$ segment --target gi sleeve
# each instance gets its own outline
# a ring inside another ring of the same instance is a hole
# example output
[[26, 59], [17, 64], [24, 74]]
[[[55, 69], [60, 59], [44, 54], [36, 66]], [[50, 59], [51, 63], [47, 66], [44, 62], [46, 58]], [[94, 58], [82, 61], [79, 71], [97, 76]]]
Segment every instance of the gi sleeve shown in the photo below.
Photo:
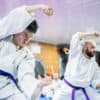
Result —
[[35, 14], [33, 13], [32, 15], [28, 13], [27, 9], [26, 11], [26, 6], [23, 6], [19, 7], [11, 11], [7, 16], [0, 20], [0, 39], [2, 39], [10, 35], [15, 34], [16, 34], [23, 31], [24, 29], [25, 31], [25, 29], [35, 18]]
[[75, 59], [78, 53], [79, 55], [81, 51], [82, 53], [82, 48], [80, 36], [78, 31], [72, 38], [70, 45], [70, 51], [69, 52], [70, 56], [69, 54], [69, 59], [75, 57]]
[[34, 66], [35, 66], [33, 62], [35, 61], [32, 62], [25, 60], [23, 61], [22, 61], [18, 68], [18, 79], [19, 85], [21, 89], [26, 95], [29, 99], [34, 98], [33, 100], [35, 100], [39, 95], [41, 91], [42, 88], [43, 87], [38, 85], [40, 81], [36, 79], [35, 78], [34, 73], [35, 75], [34, 70]]

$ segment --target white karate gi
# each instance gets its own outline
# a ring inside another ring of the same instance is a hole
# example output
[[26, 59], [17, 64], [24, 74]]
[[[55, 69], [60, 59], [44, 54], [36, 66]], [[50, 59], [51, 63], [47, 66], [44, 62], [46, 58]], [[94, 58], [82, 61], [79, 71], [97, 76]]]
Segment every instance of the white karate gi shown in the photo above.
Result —
[[18, 50], [17, 48], [12, 42], [3, 40], [0, 43], [0, 70], [2, 70], [8, 72], [14, 76], [14, 79], [15, 77], [18, 81], [18, 84], [21, 90], [21, 91], [18, 89], [11, 79], [7, 78], [9, 77], [0, 76], [0, 100], [31, 100], [32, 95], [34, 95], [34, 99], [32, 100], [36, 100], [36, 99], [41, 91], [42, 87], [37, 86], [37, 85], [39, 81], [35, 79], [34, 72], [34, 68], [35, 64], [34, 61], [34, 57], [26, 50], [28, 49], [23, 48], [22, 50]]
[[[14, 76], [14, 78], [16, 78], [18, 79], [18, 83], [20, 88], [23, 92], [23, 93], [16, 87], [12, 80], [7, 77], [1, 76], [0, 74], [0, 100], [26, 100], [26, 97], [29, 100], [31, 99], [32, 94], [34, 94], [33, 97], [35, 98], [39, 94], [38, 91], [40, 91], [42, 87], [37, 87], [38, 82], [35, 80], [34, 75], [34, 58], [24, 49], [19, 51], [16, 47], [12, 42], [13, 41], [9, 42], [10, 41], [6, 39], [1, 41], [0, 42], [0, 69], [4, 71], [8, 72]], [[4, 38], [13, 34], [16, 34], [25, 30], [28, 25], [34, 20], [35, 20], [35, 14], [29, 14], [26, 10], [26, 6], [22, 6], [18, 8], [17, 8], [10, 12], [7, 16], [0, 20], [0, 39], [4, 39]], [[33, 100], [35, 100], [34, 98]]]
[[[100, 70], [96, 63], [94, 58], [88, 59], [82, 54], [82, 43], [79, 37], [79, 33], [77, 33], [73, 36], [70, 46], [69, 58], [65, 73], [65, 79], [71, 84], [78, 87], [81, 87], [85, 88], [90, 99], [91, 100], [100, 100], [100, 93], [99, 95], [95, 89], [89, 87], [92, 81], [95, 85], [98, 83], [100, 83]], [[53, 99], [54, 100], [72, 100], [72, 90], [73, 88], [68, 85], [67, 85], [63, 80], [61, 88], [56, 93]], [[75, 100], [86, 100], [86, 99], [82, 91], [80, 90], [76, 90], [75, 95]]]

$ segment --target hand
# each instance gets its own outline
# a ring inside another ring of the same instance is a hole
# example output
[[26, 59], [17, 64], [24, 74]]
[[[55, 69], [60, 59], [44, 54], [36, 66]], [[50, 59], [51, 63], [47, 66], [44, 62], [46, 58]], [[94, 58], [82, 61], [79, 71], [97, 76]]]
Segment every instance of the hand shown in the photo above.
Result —
[[99, 83], [96, 87], [96, 89], [100, 89], [100, 85]]
[[51, 7], [44, 5], [42, 8], [44, 13], [49, 16], [52, 16], [54, 11]]
[[48, 77], [41, 79], [40, 85], [41, 84], [43, 86], [47, 86], [47, 85], [51, 84], [52, 80], [50, 77]]
[[93, 35], [97, 37], [100, 37], [100, 33], [94, 32], [93, 31]]

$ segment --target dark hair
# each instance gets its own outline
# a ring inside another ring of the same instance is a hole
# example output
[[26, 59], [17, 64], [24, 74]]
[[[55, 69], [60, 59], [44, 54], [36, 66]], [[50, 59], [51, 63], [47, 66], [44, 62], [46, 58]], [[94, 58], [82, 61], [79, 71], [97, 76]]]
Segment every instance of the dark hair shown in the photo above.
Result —
[[36, 20], [35, 20], [33, 21], [32, 21], [26, 29], [31, 32], [32, 32], [36, 33], [38, 28], [38, 24]]

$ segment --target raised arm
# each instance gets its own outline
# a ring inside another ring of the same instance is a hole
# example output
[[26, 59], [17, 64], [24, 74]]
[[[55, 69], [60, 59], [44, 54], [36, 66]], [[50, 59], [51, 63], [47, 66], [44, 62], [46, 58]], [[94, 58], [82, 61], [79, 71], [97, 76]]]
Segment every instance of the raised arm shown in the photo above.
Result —
[[25, 5], [27, 6], [22, 6], [17, 8], [13, 10], [5, 17], [1, 20], [0, 21], [0, 39], [2, 39], [6, 37], [11, 35], [16, 34], [23, 31], [32, 21], [36, 19], [35, 16], [35, 12], [41, 10], [39, 11], [43, 11], [45, 14], [50, 16], [53, 15], [53, 9], [50, 7], [46, 5], [37, 5], [29, 6]]
[[80, 32], [79, 35], [80, 35], [80, 39], [84, 39], [83, 38], [91, 36], [96, 37], [100, 37], [100, 33], [94, 32], [84, 33], [86, 32]]
[[53, 15], [53, 9], [50, 7], [46, 5], [44, 5], [40, 4], [42, 5], [39, 5], [27, 6], [26, 9], [31, 15], [33, 12], [39, 11], [43, 11], [45, 14], [50, 16]]

